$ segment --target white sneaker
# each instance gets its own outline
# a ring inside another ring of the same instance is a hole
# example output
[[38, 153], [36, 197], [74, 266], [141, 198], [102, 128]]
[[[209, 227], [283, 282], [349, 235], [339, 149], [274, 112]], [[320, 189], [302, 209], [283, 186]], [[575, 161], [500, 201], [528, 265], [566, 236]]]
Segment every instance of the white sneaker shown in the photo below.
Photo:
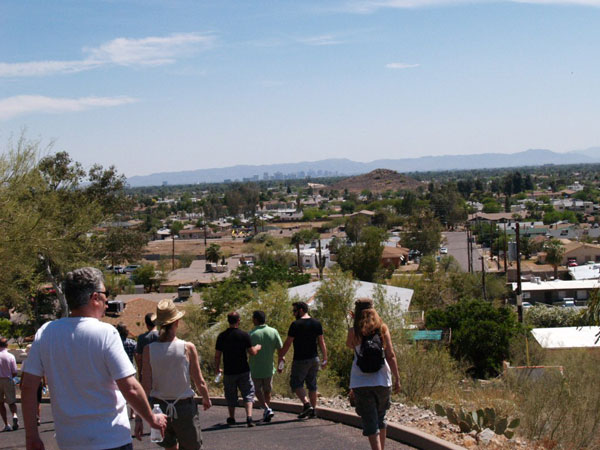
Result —
[[266, 422], [270, 422], [274, 414], [273, 410], [270, 408], [266, 408], [263, 414], [263, 421]]
[[12, 431], [12, 427], [10, 425], [6, 425], [3, 430], [5, 432], [7, 432]]

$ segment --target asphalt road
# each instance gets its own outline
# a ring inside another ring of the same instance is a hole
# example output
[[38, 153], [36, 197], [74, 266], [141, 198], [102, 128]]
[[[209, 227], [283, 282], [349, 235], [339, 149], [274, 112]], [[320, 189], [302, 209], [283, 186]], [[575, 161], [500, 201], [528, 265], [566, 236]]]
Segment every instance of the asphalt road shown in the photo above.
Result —
[[[312, 450], [355, 449], [369, 449], [367, 438], [363, 437], [359, 429], [318, 419], [299, 420], [295, 415], [278, 412], [269, 424], [258, 422], [255, 428], [246, 428], [244, 413], [242, 408], [236, 409], [236, 418], [241, 422], [231, 427], [226, 426], [227, 408], [214, 405], [210, 410], [200, 412], [204, 445], [204, 449], [238, 449], [251, 450], [308, 449]], [[40, 432], [47, 450], [58, 449], [54, 437], [54, 427], [49, 404], [43, 404]], [[0, 433], [0, 450], [25, 449], [25, 431], [21, 428], [16, 431]], [[134, 450], [161, 448], [149, 441], [149, 431], [146, 424], [146, 434], [141, 442], [134, 439]], [[414, 448], [389, 440], [386, 443], [386, 449], [392, 450], [409, 449]], [[262, 417], [262, 410], [256, 410], [253, 415], [256, 420]], [[19, 404], [19, 418], [21, 416]]]
[[[459, 263], [463, 271], [467, 272], [468, 270], [467, 232], [444, 232], [443, 234], [446, 243], [445, 245], [448, 249], [448, 254], [453, 256]], [[473, 268], [476, 272], [481, 271], [480, 250], [473, 244]]]

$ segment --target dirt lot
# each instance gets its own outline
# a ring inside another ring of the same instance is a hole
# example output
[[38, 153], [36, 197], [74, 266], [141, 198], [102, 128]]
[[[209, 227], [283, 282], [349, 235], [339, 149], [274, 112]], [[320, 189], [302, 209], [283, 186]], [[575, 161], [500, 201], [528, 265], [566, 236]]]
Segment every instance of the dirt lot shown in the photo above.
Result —
[[[204, 255], [204, 243], [203, 239], [184, 239], [186, 240], [175, 239], [175, 254], [178, 255], [186, 254], [195, 256], [200, 255]], [[243, 253], [245, 245], [241, 239], [211, 239], [207, 240], [207, 245], [214, 243], [220, 246], [222, 251], [227, 255], [234, 255]], [[170, 256], [172, 252], [172, 241], [168, 239], [166, 240], [158, 240], [149, 242], [144, 251], [144, 255], [154, 254]]]

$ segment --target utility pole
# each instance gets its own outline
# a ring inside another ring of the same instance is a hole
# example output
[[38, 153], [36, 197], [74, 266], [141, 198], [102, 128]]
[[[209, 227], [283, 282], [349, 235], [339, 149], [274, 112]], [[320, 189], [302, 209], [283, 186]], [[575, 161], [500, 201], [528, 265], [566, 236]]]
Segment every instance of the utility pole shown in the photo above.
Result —
[[507, 276], [507, 239], [506, 226], [506, 222], [504, 222], [504, 266], [505, 276]]
[[471, 243], [470, 232], [470, 228], [467, 224], [467, 249], [468, 269], [468, 273], [472, 273], [472, 265], [471, 260], [472, 254]]
[[175, 270], [175, 240], [174, 238], [175, 236], [172, 230], [171, 229], [172, 241], [172, 270]]
[[517, 249], [516, 253], [517, 265], [517, 290], [516, 297], [518, 317], [519, 322], [523, 322], [522, 292], [521, 278], [520, 249], [520, 225], [517, 221], [516, 228], [516, 245]]
[[486, 257], [482, 256], [479, 258], [481, 259], [482, 279], [482, 284], [483, 297], [487, 302], [487, 296], [485, 280], [485, 264], [484, 260], [485, 258]]

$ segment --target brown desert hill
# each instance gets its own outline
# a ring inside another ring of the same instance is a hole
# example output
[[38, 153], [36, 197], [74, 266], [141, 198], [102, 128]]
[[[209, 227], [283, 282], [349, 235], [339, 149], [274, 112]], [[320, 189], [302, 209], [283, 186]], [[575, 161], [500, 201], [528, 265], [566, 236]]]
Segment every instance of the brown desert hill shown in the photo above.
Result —
[[330, 189], [334, 190], [342, 191], [346, 189], [350, 192], [360, 193], [364, 190], [368, 190], [374, 193], [382, 193], [389, 190], [393, 191], [402, 190], [414, 190], [421, 185], [421, 182], [392, 170], [386, 169], [376, 169], [368, 173], [347, 178], [331, 186]]

